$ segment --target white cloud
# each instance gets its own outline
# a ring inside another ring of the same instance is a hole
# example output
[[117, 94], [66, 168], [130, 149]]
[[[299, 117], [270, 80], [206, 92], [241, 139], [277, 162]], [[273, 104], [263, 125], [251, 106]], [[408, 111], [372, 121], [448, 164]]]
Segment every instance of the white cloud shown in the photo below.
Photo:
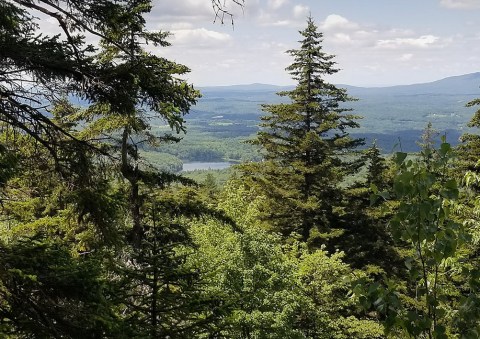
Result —
[[309, 14], [310, 10], [308, 6], [299, 5], [291, 6], [284, 6], [287, 2], [283, 0], [273, 0], [282, 2], [283, 7], [277, 10], [273, 10], [268, 7], [260, 9], [256, 14], [256, 20], [259, 26], [267, 26], [277, 27], [282, 26], [287, 27], [297, 27], [295, 28], [303, 27]]
[[412, 59], [414, 55], [411, 53], [406, 53], [402, 55], [399, 59], [399, 61], [408, 61], [412, 60]]
[[[455, 35], [460, 26], [448, 31], [438, 30], [434, 25], [409, 23], [394, 25], [387, 21], [359, 15], [350, 16], [338, 11], [326, 12], [312, 0], [246, 0], [244, 10], [234, 7], [232, 0], [226, 0], [229, 8], [239, 12], [235, 17], [235, 29], [231, 28], [229, 22], [225, 25], [213, 24], [214, 14], [209, 0], [178, 0], [174, 2], [159, 1], [155, 3], [153, 17], [154, 28], [149, 24], [149, 28], [171, 30], [175, 35], [169, 38], [173, 45], [169, 48], [155, 49], [156, 53], [188, 66], [193, 70], [188, 76], [190, 81], [200, 84], [217, 84], [263, 82], [282, 84], [291, 83], [290, 75], [283, 69], [292, 62], [291, 56], [284, 53], [287, 49], [298, 48], [296, 31], [305, 28], [305, 20], [311, 8], [313, 16], [317, 19], [319, 30], [324, 33], [324, 52], [337, 56], [335, 60], [343, 71], [335, 75], [335, 82], [357, 84], [395, 84], [415, 81], [425, 74], [431, 74], [433, 80], [444, 75], [465, 73], [466, 66], [480, 68], [479, 45], [480, 33], [472, 32], [463, 37]], [[474, 5], [472, 1], [438, 0], [434, 5], [452, 8], [466, 8]], [[468, 16], [473, 25], [477, 23], [475, 17]], [[466, 13], [452, 11], [452, 15], [462, 15]], [[423, 72], [411, 71], [418, 66]], [[453, 60], [461, 60], [462, 64], [456, 65]], [[445, 25], [449, 23], [446, 17]]]
[[384, 33], [380, 32], [373, 27], [368, 25], [362, 25], [337, 14], [329, 14], [320, 26], [320, 30], [325, 32], [325, 41], [328, 43], [332, 43], [338, 45], [342, 45], [352, 47], [368, 47], [375, 46], [376, 42]]
[[283, 43], [280, 43], [276, 41], [265, 41], [260, 44], [260, 46], [261, 48], [267, 51], [273, 51], [271, 50], [280, 51], [283, 53], [283, 52], [288, 49], [289, 46]]
[[172, 31], [179, 30], [184, 30], [191, 29], [193, 28], [193, 24], [189, 22], [174, 22], [176, 23], [172, 23], [166, 30]]
[[434, 45], [439, 42], [440, 38], [432, 35], [424, 35], [417, 38], [399, 38], [380, 40], [377, 41], [377, 47], [381, 48], [394, 49], [407, 46], [408, 47], [412, 47], [425, 48]]
[[386, 33], [397, 37], [408, 37], [414, 35], [415, 35], [415, 33], [414, 31], [410, 29], [406, 29], [392, 28], [393, 29], [389, 29]]
[[480, 0], [441, 0], [440, 3], [443, 7], [454, 9], [479, 9], [480, 7]]
[[328, 30], [349, 29], [347, 30], [354, 29], [358, 29], [359, 25], [356, 23], [350, 21], [346, 18], [342, 16], [336, 14], [332, 14], [328, 16], [327, 17], [321, 26], [322, 29], [328, 31]]
[[229, 42], [231, 40], [231, 36], [229, 34], [208, 30], [204, 28], [198, 28], [194, 29], [187, 29], [175, 30], [171, 32], [173, 35], [173, 39], [172, 43], [176, 45], [184, 45], [200, 47], [202, 48], [225, 43]]
[[294, 18], [298, 19], [302, 19], [305, 20], [309, 14], [310, 10], [309, 6], [297, 5], [293, 7], [293, 14]]
[[270, 23], [271, 26], [288, 26], [292, 25], [292, 21], [288, 20], [280, 20]]
[[269, 11], [264, 10], [260, 10], [256, 18], [257, 21], [260, 26], [277, 26], [286, 25], [290, 24], [290, 21], [286, 19], [281, 18], [277, 15]]
[[280, 8], [286, 4], [287, 2], [288, 4], [288, 0], [269, 0], [268, 3], [268, 5], [271, 9], [276, 10]]
[[352, 39], [351, 38], [348, 34], [342, 33], [335, 33], [332, 39], [333, 42], [341, 44], [350, 44], [352, 43]]

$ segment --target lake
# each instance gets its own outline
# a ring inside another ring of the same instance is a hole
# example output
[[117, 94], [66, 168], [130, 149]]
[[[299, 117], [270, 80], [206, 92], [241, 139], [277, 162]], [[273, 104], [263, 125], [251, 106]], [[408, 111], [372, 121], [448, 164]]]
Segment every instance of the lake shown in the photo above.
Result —
[[229, 167], [233, 164], [229, 162], [193, 162], [191, 163], [185, 163], [184, 162], [182, 171], [187, 171], [202, 170], [206, 170], [210, 169], [215, 170], [224, 169]]

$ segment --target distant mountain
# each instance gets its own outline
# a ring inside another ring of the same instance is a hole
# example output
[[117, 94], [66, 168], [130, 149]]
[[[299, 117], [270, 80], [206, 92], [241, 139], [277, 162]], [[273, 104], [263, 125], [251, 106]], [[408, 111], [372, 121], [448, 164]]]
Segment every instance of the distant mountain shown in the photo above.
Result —
[[469, 95], [471, 94], [480, 95], [480, 72], [449, 77], [432, 82], [408, 85], [404, 85], [384, 87], [360, 87], [345, 85], [338, 85], [345, 88], [346, 88], [350, 94], [354, 96], [387, 94], [388, 95], [423, 95], [427, 94], [436, 95]]
[[293, 88], [293, 86], [280, 86], [268, 84], [255, 83], [253, 84], [236, 85], [224, 86], [219, 86], [199, 87], [200, 91], [205, 92], [229, 92], [233, 91], [248, 92], [276, 92], [284, 90]]
[[[405, 150], [409, 151], [418, 149], [416, 143], [428, 122], [432, 122], [434, 127], [442, 134], [447, 134], [447, 140], [453, 144], [458, 143], [459, 136], [469, 130], [467, 125], [477, 108], [465, 107], [466, 103], [476, 98], [480, 98], [480, 72], [462, 75], [450, 77], [427, 83], [385, 87], [359, 87], [347, 85], [337, 85], [347, 89], [348, 93], [359, 101], [345, 103], [344, 107], [353, 108], [353, 113], [364, 117], [359, 121], [361, 128], [350, 131], [353, 135], [365, 138], [368, 144], [375, 138], [384, 150], [388, 152], [394, 149], [394, 145], [400, 145]], [[294, 86], [281, 86], [256, 83], [254, 84], [227, 86], [201, 87], [202, 97], [185, 118], [189, 129], [226, 137], [245, 136], [255, 133], [261, 116], [265, 113], [261, 110], [262, 104], [273, 104], [288, 102], [288, 98], [277, 96], [276, 92], [292, 89]], [[86, 106], [86, 101], [71, 97], [72, 101], [77, 105]]]
[[[337, 86], [347, 89], [350, 94], [354, 96], [359, 95], [376, 95], [380, 94], [395, 95], [412, 95], [435, 94], [456, 94], [468, 95], [473, 94], [480, 95], [480, 72], [454, 76], [431, 82], [407, 85], [403, 85], [379, 87], [361, 87], [344, 84], [338, 84]], [[260, 92], [276, 92], [293, 88], [293, 86], [282, 86], [267, 84], [256, 83], [252, 84], [237, 85], [223, 86], [211, 86], [198, 88], [203, 92], [229, 92], [233, 91]]]
[[[346, 89], [351, 96], [360, 100], [353, 102], [345, 103], [345, 107], [352, 108], [354, 113], [364, 117], [359, 121], [361, 128], [350, 131], [354, 135], [366, 138], [367, 144], [376, 138], [385, 151], [390, 152], [396, 144], [403, 149], [409, 151], [418, 149], [416, 143], [428, 122], [432, 122], [434, 127], [442, 134], [446, 134], [449, 142], [456, 144], [460, 135], [468, 130], [467, 125], [476, 109], [464, 106], [467, 102], [480, 97], [480, 72], [450, 77], [429, 83], [384, 87], [360, 87], [345, 85], [337, 85]], [[264, 114], [261, 110], [261, 104], [273, 104], [288, 101], [288, 98], [280, 97], [274, 93], [284, 90], [292, 89], [294, 86], [279, 86], [264, 84], [209, 87], [200, 88], [203, 95], [186, 120], [191, 124], [216, 125], [218, 130], [227, 124], [233, 124], [227, 135], [234, 135], [234, 131], [248, 132], [246, 128], [255, 129], [260, 116]]]

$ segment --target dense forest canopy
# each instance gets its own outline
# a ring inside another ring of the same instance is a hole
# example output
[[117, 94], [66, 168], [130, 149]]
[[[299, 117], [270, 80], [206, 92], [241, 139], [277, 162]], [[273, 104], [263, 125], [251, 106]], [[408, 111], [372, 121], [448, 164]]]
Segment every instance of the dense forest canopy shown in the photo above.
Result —
[[[147, 0], [103, 1], [0, 0], [0, 338], [19, 338], [476, 338], [480, 336], [479, 208], [478, 135], [473, 132], [464, 135], [462, 144], [455, 149], [428, 124], [419, 140], [420, 154], [398, 152], [385, 158], [375, 143], [360, 151], [363, 141], [349, 134], [362, 123], [348, 105], [354, 100], [343, 88], [331, 84], [324, 78], [338, 72], [334, 57], [323, 50], [323, 36], [312, 16], [308, 17], [297, 47], [287, 51], [292, 63], [286, 69], [296, 84], [293, 89], [280, 92], [281, 101], [264, 105], [261, 129], [251, 143], [259, 149], [258, 161], [240, 164], [221, 188], [213, 174], [198, 182], [152, 165], [144, 150], [166, 149], [180, 140], [179, 135], [187, 130], [185, 118], [201, 94], [184, 79], [189, 68], [148, 51], [145, 46], [168, 47], [168, 32], [146, 30], [146, 18], [155, 3]], [[211, 0], [213, 19], [222, 23], [234, 20], [226, 1]], [[38, 16], [53, 18], [58, 24], [58, 34], [48, 35], [39, 32]], [[152, 121], [161, 121], [169, 127], [158, 133], [152, 132]], [[479, 128], [479, 110], [470, 121], [472, 130]], [[243, 1], [231, 0], [229, 5], [244, 6]], [[95, 36], [98, 43], [90, 44], [87, 36]], [[467, 104], [473, 110], [479, 99]], [[74, 98], [87, 104], [75, 106]]]

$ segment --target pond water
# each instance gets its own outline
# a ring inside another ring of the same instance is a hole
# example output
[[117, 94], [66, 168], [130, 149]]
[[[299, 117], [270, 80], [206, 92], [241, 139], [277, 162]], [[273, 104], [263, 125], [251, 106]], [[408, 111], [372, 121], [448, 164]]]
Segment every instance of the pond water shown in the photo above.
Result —
[[183, 171], [205, 170], [212, 169], [216, 169], [214, 170], [220, 169], [224, 169], [230, 167], [232, 164], [229, 162], [193, 162], [191, 163], [184, 163], [183, 166]]

